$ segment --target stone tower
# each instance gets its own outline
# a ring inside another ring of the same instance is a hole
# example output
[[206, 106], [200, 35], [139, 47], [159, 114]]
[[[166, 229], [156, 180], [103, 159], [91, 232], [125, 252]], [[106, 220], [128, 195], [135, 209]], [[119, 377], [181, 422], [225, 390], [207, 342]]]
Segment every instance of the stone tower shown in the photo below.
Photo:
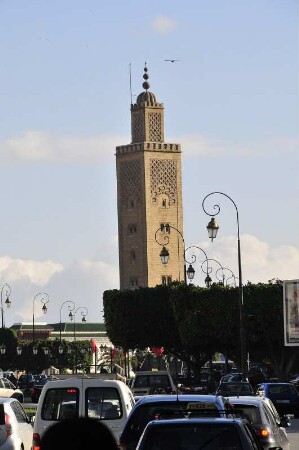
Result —
[[[159, 284], [167, 284], [172, 281], [177, 280], [184, 281], [184, 244], [182, 238], [175, 228], [183, 235], [182, 188], [181, 165], [181, 149], [179, 144], [164, 143], [164, 105], [158, 102], [155, 95], [149, 91], [148, 70], [145, 64], [144, 73], [143, 92], [138, 95], [135, 104], [131, 104], [131, 144], [116, 147], [117, 193], [118, 217], [120, 289], [133, 289], [146, 286], [153, 287]], [[164, 244], [169, 252], [169, 264], [163, 265], [160, 258], [160, 253]], [[163, 232], [157, 231], [161, 226], [168, 224], [172, 227], [164, 227]]]

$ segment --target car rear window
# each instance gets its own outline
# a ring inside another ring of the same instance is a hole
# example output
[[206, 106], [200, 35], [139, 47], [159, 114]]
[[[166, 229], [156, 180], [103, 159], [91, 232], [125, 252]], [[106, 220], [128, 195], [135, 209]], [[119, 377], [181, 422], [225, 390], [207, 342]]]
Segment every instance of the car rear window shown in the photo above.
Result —
[[41, 417], [44, 420], [56, 421], [69, 419], [73, 419], [78, 417], [79, 409], [79, 392], [77, 388], [57, 388], [55, 389], [49, 389], [46, 393], [42, 406]]
[[235, 426], [230, 426], [214, 424], [195, 424], [191, 422], [188, 424], [177, 424], [174, 426], [169, 425], [169, 424], [161, 426], [152, 426], [148, 431], [145, 443], [144, 450], [151, 450], [154, 448], [158, 450], [179, 450], [183, 449], [186, 450], [203, 449], [207, 450], [222, 449], [242, 450], [238, 431]]
[[240, 417], [247, 419], [250, 424], [254, 425], [259, 425], [263, 422], [262, 421], [259, 409], [257, 406], [245, 404], [238, 404], [240, 403], [235, 404], [231, 403], [234, 409], [235, 410], [234, 415], [236, 414], [236, 416], [240, 415]]
[[85, 392], [85, 416], [93, 418], [110, 420], [122, 418], [123, 414], [122, 405], [119, 393], [116, 388], [104, 387], [93, 387], [91, 388], [87, 388]]
[[293, 385], [277, 385], [275, 386], [269, 386], [269, 393], [272, 394], [294, 394], [296, 391]]
[[135, 387], [155, 387], [159, 386], [170, 387], [170, 381], [168, 376], [166, 375], [137, 375], [135, 379], [134, 386]]
[[213, 403], [181, 401], [179, 403], [175, 402], [149, 403], [142, 405], [132, 411], [132, 413], [128, 419], [122, 434], [122, 442], [137, 442], [139, 439], [145, 427], [151, 420], [160, 419], [171, 419], [188, 417], [188, 414], [193, 417], [220, 417], [220, 413], [216, 405]]

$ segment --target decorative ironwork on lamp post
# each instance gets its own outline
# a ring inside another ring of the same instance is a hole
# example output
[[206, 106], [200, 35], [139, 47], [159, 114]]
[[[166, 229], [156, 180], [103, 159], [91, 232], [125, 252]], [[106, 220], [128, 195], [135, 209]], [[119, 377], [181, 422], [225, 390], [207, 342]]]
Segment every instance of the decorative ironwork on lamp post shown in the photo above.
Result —
[[6, 308], [9, 309], [11, 305], [10, 294], [11, 296], [11, 290], [10, 286], [6, 283], [2, 286], [1, 291], [1, 328], [3, 328], [5, 327], [4, 314], [3, 295], [4, 291], [5, 291], [6, 298], [5, 303]]
[[202, 203], [202, 207], [204, 211], [211, 219], [207, 227], [209, 237], [212, 242], [216, 238], [219, 226], [214, 217], [220, 213], [220, 206], [215, 203], [213, 207], [215, 212], [211, 214], [205, 208], [205, 202], [207, 198], [213, 195], [220, 195], [224, 196], [230, 200], [233, 204], [235, 208], [236, 212], [237, 226], [237, 236], [238, 258], [239, 287], [239, 309], [240, 331], [240, 360], [241, 364], [242, 380], [245, 380], [246, 364], [246, 340], [244, 320], [244, 310], [243, 294], [242, 273], [241, 254], [240, 235], [239, 218], [239, 214], [237, 206], [233, 199], [229, 196], [222, 192], [217, 191], [210, 193], [203, 199]]
[[49, 302], [49, 295], [46, 293], [37, 293], [33, 299], [33, 313], [32, 332], [33, 351], [34, 353], [35, 337], [35, 302], [39, 297], [42, 304], [43, 304], [42, 309], [43, 314], [46, 314], [48, 309], [47, 305]]

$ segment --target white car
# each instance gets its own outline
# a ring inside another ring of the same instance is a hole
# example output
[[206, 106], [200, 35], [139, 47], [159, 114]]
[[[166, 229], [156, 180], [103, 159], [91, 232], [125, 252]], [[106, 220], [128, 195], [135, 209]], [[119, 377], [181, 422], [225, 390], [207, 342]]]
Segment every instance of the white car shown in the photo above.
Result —
[[21, 404], [18, 400], [10, 398], [0, 398], [0, 450], [30, 450], [32, 445], [33, 428], [28, 417], [25, 412]]
[[38, 403], [33, 428], [33, 443], [32, 450], [39, 450], [41, 438], [48, 427], [59, 421], [78, 418], [82, 417], [100, 420], [112, 431], [117, 441], [130, 412], [135, 403], [132, 393], [128, 386], [121, 381], [115, 380], [108, 380], [97, 378], [89, 378], [77, 376], [63, 380], [49, 381], [43, 387]]
[[24, 395], [22, 391], [15, 386], [11, 381], [4, 377], [0, 377], [0, 397], [10, 398], [14, 398], [18, 400], [22, 404], [24, 400]]

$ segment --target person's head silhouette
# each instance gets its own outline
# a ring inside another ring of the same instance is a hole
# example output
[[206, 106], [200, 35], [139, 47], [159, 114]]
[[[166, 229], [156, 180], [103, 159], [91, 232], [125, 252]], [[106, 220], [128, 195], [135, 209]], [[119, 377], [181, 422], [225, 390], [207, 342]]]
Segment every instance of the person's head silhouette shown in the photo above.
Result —
[[112, 433], [105, 424], [97, 420], [84, 418], [80, 418], [78, 419], [64, 420], [54, 424], [45, 431], [40, 443], [40, 450], [83, 450], [87, 449], [104, 450], [117, 450], [118, 447]]

